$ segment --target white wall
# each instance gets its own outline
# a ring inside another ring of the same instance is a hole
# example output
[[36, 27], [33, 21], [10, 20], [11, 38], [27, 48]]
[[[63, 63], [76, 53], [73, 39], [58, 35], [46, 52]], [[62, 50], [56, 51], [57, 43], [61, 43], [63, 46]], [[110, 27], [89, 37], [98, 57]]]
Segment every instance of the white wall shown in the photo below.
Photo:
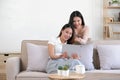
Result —
[[61, 0], [0, 0], [0, 41], [0, 53], [3, 52], [20, 52], [21, 45], [21, 41], [24, 40], [28, 39], [43, 40], [47, 40], [52, 36], [57, 36], [61, 28], [64, 24], [68, 22], [71, 12], [75, 10], [79, 10], [83, 15], [87, 26], [89, 26], [91, 30], [90, 35], [93, 40], [103, 39], [102, 38], [103, 33], [102, 22], [102, 0]]

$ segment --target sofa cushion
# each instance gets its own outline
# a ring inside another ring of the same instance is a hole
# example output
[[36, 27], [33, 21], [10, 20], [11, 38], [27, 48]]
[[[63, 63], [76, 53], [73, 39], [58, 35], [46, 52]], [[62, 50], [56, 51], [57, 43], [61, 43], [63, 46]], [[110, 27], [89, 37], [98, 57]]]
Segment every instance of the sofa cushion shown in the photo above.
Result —
[[43, 72], [30, 72], [25, 71], [21, 72], [17, 75], [16, 80], [50, 80], [48, 78], [48, 74], [47, 74]]
[[46, 66], [48, 61], [48, 47], [46, 46], [40, 45], [36, 45], [31, 43], [27, 43], [27, 48], [28, 60], [27, 71], [45, 71], [46, 70]]
[[21, 56], [20, 54], [21, 58], [21, 64], [20, 68], [21, 66], [21, 71], [23, 71], [27, 69], [28, 59], [28, 55], [27, 52], [28, 54], [27, 49], [27, 45], [25, 44], [30, 43], [38, 45], [42, 45], [47, 46], [48, 45], [48, 41], [46, 40], [23, 40], [21, 46]]
[[33, 72], [22, 71], [24, 72], [20, 72], [17, 76], [19, 78], [24, 78], [29, 77], [27, 78], [40, 77], [48, 77], [48, 74], [47, 74], [43, 72], [37, 72], [31, 71]]
[[120, 57], [119, 59], [120, 55], [120, 45], [97, 45], [97, 48], [100, 60], [100, 65], [101, 69], [108, 69], [106, 70], [113, 69], [120, 69]]
[[81, 48], [78, 44], [78, 46], [79, 46], [81, 50], [80, 55], [80, 61], [84, 64], [86, 69], [89, 70], [93, 70], [94, 69], [93, 62], [93, 44], [90, 43], [90, 44], [83, 45]]
[[77, 53], [80, 57], [80, 60], [83, 65], [85, 65], [85, 69], [88, 70], [93, 70], [94, 69], [93, 62], [93, 43], [88, 43], [90, 44], [80, 45], [75, 45], [71, 44], [73, 45], [69, 44], [63, 46], [63, 52], [68, 52], [68, 54], [71, 58], [71, 54], [73, 53]]
[[96, 69], [100, 69], [100, 62], [98, 52], [96, 48], [97, 45], [118, 45], [119, 44], [120, 46], [120, 40], [97, 40], [93, 41], [94, 43], [94, 47], [93, 58], [93, 62], [94, 66]]

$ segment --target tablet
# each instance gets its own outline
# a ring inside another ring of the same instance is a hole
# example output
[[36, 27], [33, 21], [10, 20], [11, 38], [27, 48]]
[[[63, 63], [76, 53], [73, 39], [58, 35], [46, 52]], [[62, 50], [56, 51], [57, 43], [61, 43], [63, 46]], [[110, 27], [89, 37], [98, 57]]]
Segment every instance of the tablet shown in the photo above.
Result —
[[76, 45], [70, 44], [66, 44], [62, 46], [62, 52], [67, 52], [69, 57], [71, 57], [72, 54], [75, 53], [79, 55], [79, 57], [82, 50], [81, 49], [83, 48], [80, 48], [85, 46], [83, 45]]

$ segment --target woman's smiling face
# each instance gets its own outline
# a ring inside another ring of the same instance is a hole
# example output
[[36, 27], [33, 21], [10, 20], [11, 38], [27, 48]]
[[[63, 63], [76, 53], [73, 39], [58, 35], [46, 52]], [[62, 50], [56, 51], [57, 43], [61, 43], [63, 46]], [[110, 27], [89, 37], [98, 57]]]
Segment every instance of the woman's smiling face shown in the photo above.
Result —
[[63, 30], [62, 33], [61, 37], [66, 41], [71, 38], [72, 34], [73, 33], [71, 28], [67, 28]]
[[82, 24], [82, 21], [80, 17], [74, 17], [73, 20], [73, 24], [75, 27], [76, 28]]

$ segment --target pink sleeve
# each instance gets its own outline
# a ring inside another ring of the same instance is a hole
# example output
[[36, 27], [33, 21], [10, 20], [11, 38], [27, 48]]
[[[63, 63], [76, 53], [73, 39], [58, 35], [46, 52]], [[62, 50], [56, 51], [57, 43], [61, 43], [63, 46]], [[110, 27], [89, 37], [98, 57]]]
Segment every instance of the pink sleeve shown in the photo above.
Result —
[[86, 44], [88, 40], [89, 36], [89, 28], [86, 26], [85, 26], [83, 34], [83, 37], [80, 42], [82, 44]]

